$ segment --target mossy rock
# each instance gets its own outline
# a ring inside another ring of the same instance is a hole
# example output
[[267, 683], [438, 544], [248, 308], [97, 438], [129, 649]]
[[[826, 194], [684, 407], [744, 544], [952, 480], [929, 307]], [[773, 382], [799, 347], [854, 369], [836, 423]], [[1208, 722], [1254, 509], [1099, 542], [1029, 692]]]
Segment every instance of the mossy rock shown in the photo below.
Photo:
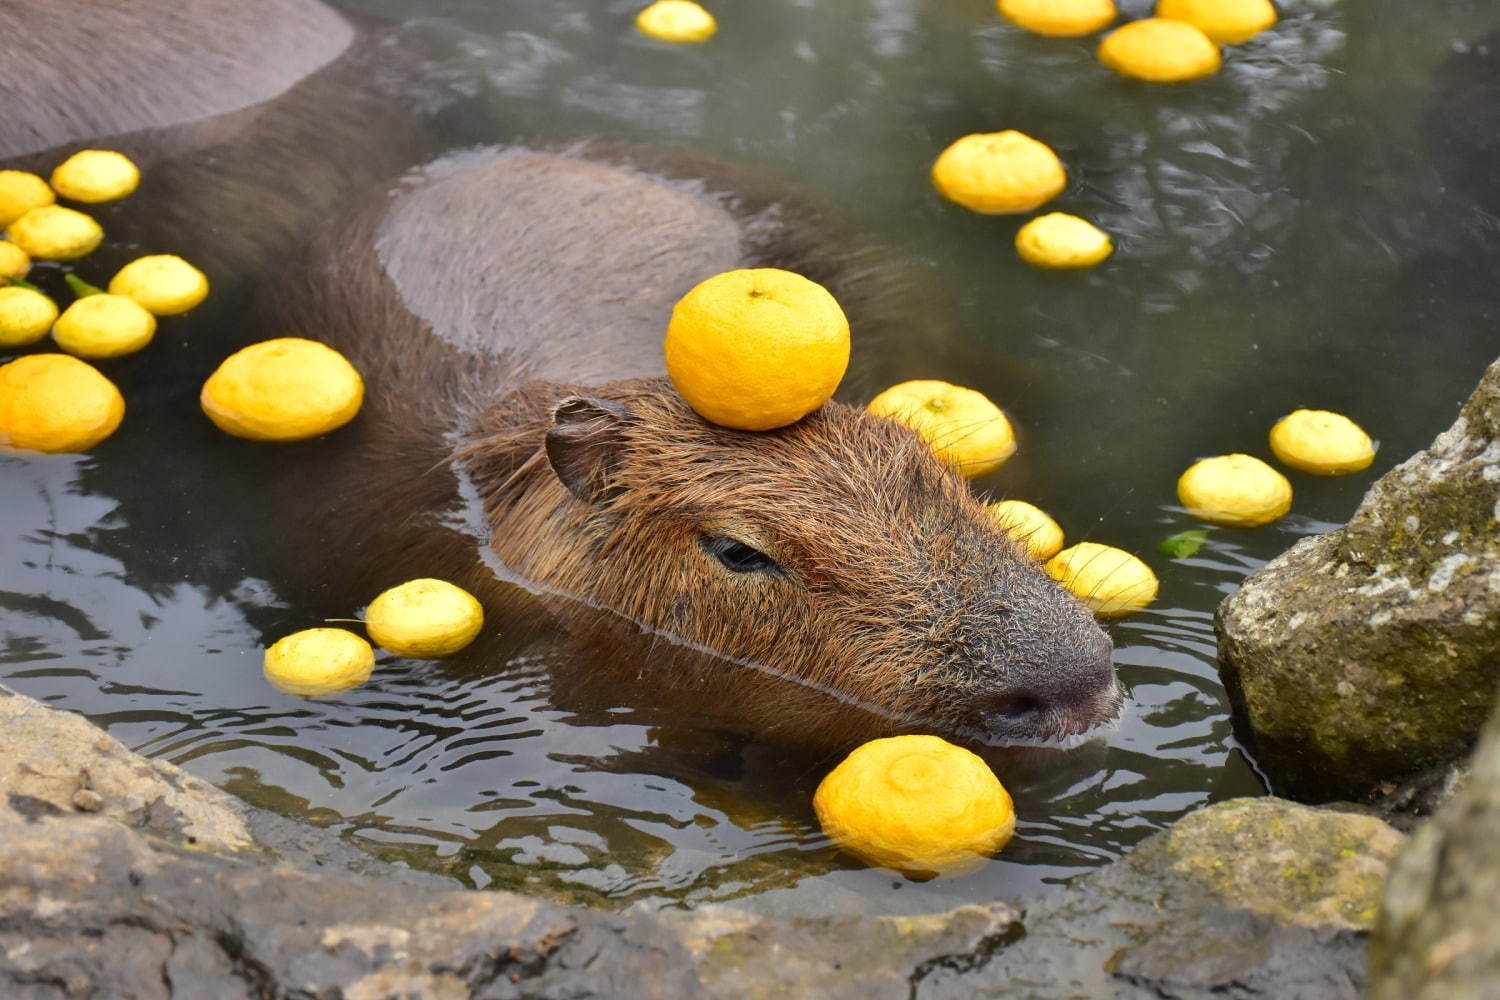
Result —
[[1379, 818], [1361, 814], [1304, 807], [1270, 797], [1232, 800], [1192, 812], [1166, 832], [1145, 842], [1120, 864], [1130, 873], [1151, 872], [1166, 890], [1179, 896], [1203, 896], [1226, 908], [1243, 909], [1288, 925], [1368, 931], [1373, 926], [1386, 873], [1406, 838]]
[[1238, 735], [1251, 749], [1277, 791], [1309, 801], [1367, 798], [1378, 786], [1467, 754], [1494, 703], [1500, 668], [1500, 362], [1492, 365], [1456, 420], [1429, 448], [1393, 469], [1373, 486], [1346, 527], [1304, 540], [1251, 576], [1218, 610], [1220, 672], [1231, 700]]

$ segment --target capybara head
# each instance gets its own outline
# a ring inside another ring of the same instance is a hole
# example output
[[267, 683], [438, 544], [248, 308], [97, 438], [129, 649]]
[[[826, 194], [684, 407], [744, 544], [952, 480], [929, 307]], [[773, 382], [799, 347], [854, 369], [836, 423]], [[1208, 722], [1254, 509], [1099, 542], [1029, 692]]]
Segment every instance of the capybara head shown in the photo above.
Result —
[[1109, 640], [1087, 611], [1020, 552], [958, 478], [905, 426], [835, 402], [790, 427], [762, 434], [730, 430], [705, 422], [660, 379], [617, 383], [590, 391], [532, 382], [483, 415], [461, 458], [480, 490], [492, 548], [508, 566], [539, 584], [614, 610], [659, 633], [836, 693], [888, 719], [893, 729], [925, 728], [991, 743], [1054, 740], [1078, 734], [1114, 717], [1120, 705]]

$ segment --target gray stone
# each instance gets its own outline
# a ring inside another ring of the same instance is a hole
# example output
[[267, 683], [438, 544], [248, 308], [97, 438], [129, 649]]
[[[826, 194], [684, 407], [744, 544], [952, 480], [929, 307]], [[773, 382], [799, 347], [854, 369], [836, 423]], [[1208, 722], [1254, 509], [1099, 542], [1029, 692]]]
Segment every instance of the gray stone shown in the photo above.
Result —
[[1232, 800], [1199, 810], [1147, 840], [1120, 861], [1074, 881], [1067, 889], [1034, 900], [1025, 912], [1026, 937], [994, 955], [984, 967], [962, 974], [936, 971], [920, 996], [1020, 1000], [1263, 997], [1279, 1000], [1356, 1000], [1363, 992], [1366, 943], [1386, 869], [1405, 838], [1378, 818], [1304, 806], [1273, 798]]
[[1500, 669], [1500, 367], [1492, 364], [1455, 423], [1426, 450], [1393, 469], [1373, 486], [1346, 527], [1302, 541], [1249, 578], [1221, 606], [1217, 618], [1221, 672], [1235, 715], [1236, 729], [1279, 792], [1310, 801], [1366, 798], [1407, 775], [1455, 760], [1467, 752], [1493, 706]]
[[1195, 922], [1173, 922], [1143, 944], [1120, 952], [1111, 966], [1114, 976], [1131, 984], [1152, 989], [1158, 996], [1171, 998], [1210, 995], [1232, 997], [1306, 998], [1310, 1000], [1356, 999], [1363, 996], [1364, 936], [1348, 929], [1286, 926], [1248, 911], [1216, 911]]
[[1363, 985], [1364, 939], [1385, 866], [1403, 838], [1379, 820], [1266, 798], [1235, 800], [1197, 811], [1116, 863], [1034, 901], [1025, 919], [1014, 905], [998, 901], [925, 916], [772, 917], [720, 905], [687, 911], [606, 913], [507, 892], [478, 892], [337, 871], [351, 861], [317, 837], [249, 813], [251, 831], [274, 833], [276, 851], [305, 867], [268, 862], [272, 849], [244, 846], [245, 814], [223, 794], [172, 769], [137, 758], [82, 719], [0, 691], [5, 720], [24, 720], [25, 742], [0, 750], [5, 795], [0, 808], [0, 996], [37, 1000], [67, 997], [198, 998], [377, 998], [662, 997], [740, 998], [806, 996], [875, 1000], [920, 997], [1209, 997], [1355, 998]]
[[1371, 1000], [1482, 1000], [1500, 993], [1500, 838], [1500, 716], [1493, 718], [1475, 755], [1470, 778], [1463, 790], [1413, 836], [1393, 867], [1387, 883], [1381, 914], [1371, 945]]
[[231, 796], [163, 761], [151, 761], [132, 752], [79, 715], [59, 711], [0, 687], [0, 730], [6, 739], [0, 757], [0, 800], [8, 801], [12, 810], [31, 816], [91, 811], [211, 850], [238, 851], [254, 846], [242, 807]]
[[689, 914], [603, 913], [502, 892], [443, 891], [349, 875], [316, 873], [183, 851], [97, 816], [51, 814], [34, 820], [0, 810], [0, 988], [0, 997], [306, 997], [310, 998], [725, 997], [787, 996], [807, 990], [818, 996], [863, 1000], [900, 999], [935, 965], [971, 966], [1022, 933], [1017, 913], [1003, 904], [963, 908], [951, 914], [924, 918], [851, 917], [778, 920], [711, 908]]

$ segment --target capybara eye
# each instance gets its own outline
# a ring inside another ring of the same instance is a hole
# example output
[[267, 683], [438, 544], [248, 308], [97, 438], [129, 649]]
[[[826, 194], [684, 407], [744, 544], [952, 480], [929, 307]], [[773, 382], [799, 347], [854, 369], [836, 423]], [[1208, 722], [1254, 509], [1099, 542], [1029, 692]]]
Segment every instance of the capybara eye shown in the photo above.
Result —
[[703, 548], [727, 569], [733, 572], [740, 573], [777, 571], [779, 568], [775, 561], [764, 553], [731, 537], [703, 535], [700, 539]]

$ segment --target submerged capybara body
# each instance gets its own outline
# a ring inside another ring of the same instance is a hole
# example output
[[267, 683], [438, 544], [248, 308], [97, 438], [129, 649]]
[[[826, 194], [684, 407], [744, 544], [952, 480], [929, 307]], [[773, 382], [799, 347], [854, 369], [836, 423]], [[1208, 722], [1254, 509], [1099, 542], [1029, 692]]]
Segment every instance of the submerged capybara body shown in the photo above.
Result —
[[[775, 265], [799, 270], [825, 283], [847, 307], [856, 339], [881, 326], [892, 282], [803, 207], [745, 191], [748, 176], [694, 155], [583, 145], [565, 150], [508, 149], [468, 151], [420, 170], [361, 214], [320, 237], [310, 254], [268, 297], [267, 333], [317, 337], [343, 350], [368, 379], [367, 403], [332, 462], [318, 468], [323, 493], [337, 498], [316, 551], [353, 553], [396, 576], [417, 572], [476, 579], [447, 560], [493, 561], [537, 587], [570, 600], [616, 637], [597, 649], [627, 681], [617, 700], [664, 699], [713, 707], [713, 716], [754, 730], [827, 745], [904, 729], [934, 730], [995, 743], [1073, 736], [1113, 716], [1119, 702], [1107, 638], [1084, 609], [1015, 549], [967, 489], [910, 430], [836, 402], [788, 428], [759, 434], [718, 428], [694, 414], [662, 377], [661, 339], [673, 302], [700, 280], [731, 267]], [[647, 637], [644, 651], [619, 648], [630, 630]], [[476, 537], [456, 541], [467, 502]]]
[[263, 270], [300, 243], [318, 222], [342, 203], [466, 136], [457, 121], [469, 85], [460, 71], [402, 32], [357, 26], [317, 0], [185, 0], [132, 0], [124, 4], [88, 0], [0, 0], [0, 87], [6, 106], [0, 131], [0, 167], [32, 170], [42, 175], [79, 148], [100, 147], [123, 151], [142, 168], [142, 185], [133, 197], [112, 206], [80, 206], [104, 221], [108, 241], [191, 256], [222, 291]]
[[[1107, 638], [1085, 611], [1016, 550], [967, 491], [908, 430], [837, 402], [786, 429], [756, 435], [713, 427], [691, 412], [662, 378], [661, 337], [672, 303], [698, 281], [734, 266], [783, 266], [826, 284], [851, 315], [858, 359], [880, 335], [916, 336], [923, 310], [909, 308], [892, 271], [810, 211], [744, 172], [682, 150], [590, 145], [571, 148], [468, 150], [416, 171], [345, 222], [324, 228], [304, 257], [264, 283], [259, 335], [300, 335], [327, 342], [348, 354], [369, 385], [364, 412], [310, 455], [316, 467], [298, 481], [288, 549], [324, 579], [444, 575], [484, 591], [497, 573], [515, 574], [566, 608], [579, 652], [573, 680], [605, 689], [605, 703], [684, 705], [719, 723], [806, 743], [838, 744], [904, 729], [938, 731], [995, 743], [1075, 735], [1113, 716], [1118, 700]], [[0, 74], [24, 115], [0, 155], [38, 171], [85, 144], [121, 148], [147, 168], [141, 190], [109, 215], [131, 241], [203, 262], [217, 282], [261, 272], [334, 206], [455, 138], [440, 122], [464, 88], [384, 35], [355, 27], [314, 1], [133, 0], [96, 23], [119, 58], [92, 60], [101, 39], [71, 47], [52, 19], [90, 24], [94, 4], [56, 0], [43, 20], [0, 0], [0, 31], [25, 40]], [[113, 85], [131, 100], [95, 103]]]

